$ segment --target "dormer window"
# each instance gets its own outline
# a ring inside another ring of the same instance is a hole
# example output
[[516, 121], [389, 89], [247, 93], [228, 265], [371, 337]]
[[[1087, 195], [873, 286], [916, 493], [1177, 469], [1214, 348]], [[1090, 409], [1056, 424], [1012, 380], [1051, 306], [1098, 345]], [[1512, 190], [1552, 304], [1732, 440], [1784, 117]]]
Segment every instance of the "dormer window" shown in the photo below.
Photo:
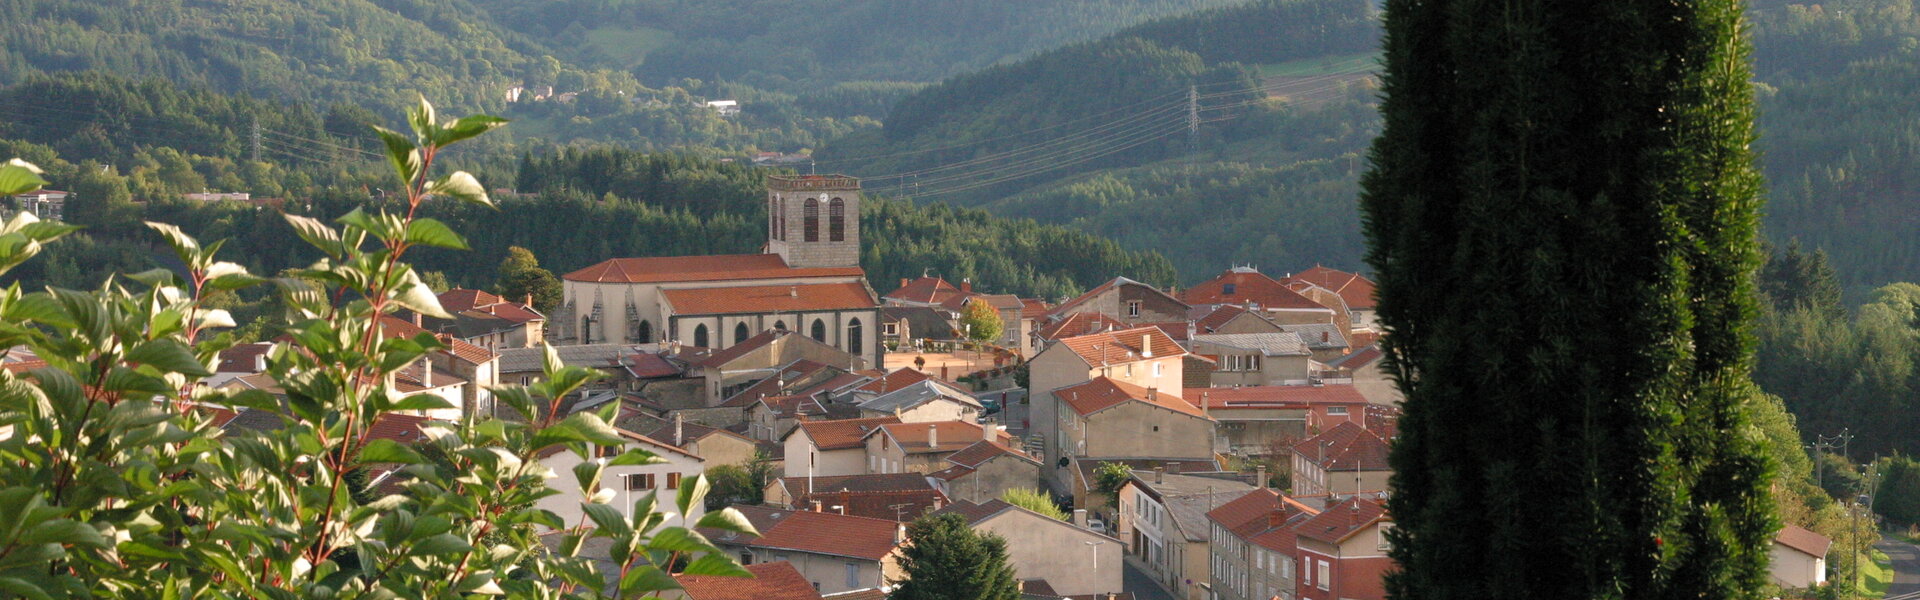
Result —
[[1236, 284], [1232, 283], [1224, 283], [1223, 286], [1222, 295], [1233, 295], [1236, 290]]

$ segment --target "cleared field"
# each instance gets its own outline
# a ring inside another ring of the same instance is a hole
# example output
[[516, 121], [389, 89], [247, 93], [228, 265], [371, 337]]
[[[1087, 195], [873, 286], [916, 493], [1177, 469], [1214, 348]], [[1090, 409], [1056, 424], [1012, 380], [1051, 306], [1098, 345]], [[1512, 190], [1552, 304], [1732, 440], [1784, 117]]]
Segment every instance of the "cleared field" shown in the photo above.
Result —
[[640, 64], [648, 53], [672, 42], [674, 38], [673, 33], [664, 30], [652, 28], [641, 28], [635, 29], [612, 27], [604, 27], [587, 31], [585, 37], [587, 44], [600, 53], [620, 61], [626, 66], [630, 67]]

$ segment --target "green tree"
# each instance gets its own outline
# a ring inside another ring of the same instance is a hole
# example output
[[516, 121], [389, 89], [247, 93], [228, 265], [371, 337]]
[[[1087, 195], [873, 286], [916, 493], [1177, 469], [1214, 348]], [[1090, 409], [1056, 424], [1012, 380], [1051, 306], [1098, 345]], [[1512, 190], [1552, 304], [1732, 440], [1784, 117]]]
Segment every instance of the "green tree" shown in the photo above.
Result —
[[994, 534], [973, 531], [960, 515], [948, 513], [923, 516], [907, 525], [907, 543], [901, 554], [900, 565], [905, 578], [892, 582], [896, 586], [891, 598], [897, 600], [1017, 600], [1019, 593], [1013, 567], [1009, 564], [1005, 540]]
[[1759, 292], [1778, 310], [1801, 308], [1816, 310], [1831, 317], [1839, 317], [1843, 311], [1841, 286], [1824, 250], [1804, 251], [1797, 239], [1790, 242], [1784, 250], [1771, 254], [1760, 272], [1758, 280]]
[[1873, 505], [1875, 510], [1893, 523], [1905, 526], [1920, 524], [1920, 462], [1909, 456], [1902, 455], [1883, 459], [1876, 469], [1879, 480]]
[[977, 300], [967, 302], [963, 308], [960, 323], [970, 339], [979, 342], [989, 342], [999, 339], [1004, 329], [1004, 325], [998, 310], [986, 302]]
[[1760, 181], [1749, 149], [1754, 140], [1748, 48], [1740, 0], [1590, 2], [1389, 0], [1385, 6], [1383, 133], [1373, 146], [1362, 201], [1388, 362], [1407, 397], [1391, 459], [1394, 572], [1386, 585], [1395, 598], [1751, 598], [1764, 583], [1767, 541], [1777, 528], [1767, 489], [1772, 476], [1763, 441], [1747, 421]]
[[502, 261], [498, 270], [499, 278], [494, 289], [495, 293], [510, 299], [520, 299], [532, 295], [534, 308], [547, 313], [559, 306], [563, 298], [563, 288], [561, 282], [549, 271], [540, 267], [537, 259], [530, 250], [517, 246], [508, 248], [508, 256]]
[[1095, 481], [1095, 491], [1103, 496], [1107, 505], [1117, 507], [1118, 490], [1132, 479], [1132, 467], [1123, 463], [1103, 462], [1098, 465], [1094, 473]]
[[707, 496], [707, 510], [718, 510], [731, 504], [757, 504], [761, 502], [766, 488], [774, 478], [772, 463], [769, 456], [763, 451], [757, 449], [753, 458], [745, 463], [729, 465], [719, 465], [708, 469], [705, 474], [712, 483], [713, 491]]
[[1059, 507], [1047, 493], [1036, 489], [1028, 488], [1010, 488], [1005, 491], [1000, 499], [1010, 504], [1024, 508], [1058, 520], [1065, 521], [1070, 519], [1069, 515]]
[[438, 271], [422, 271], [420, 275], [422, 282], [432, 291], [437, 294], [445, 292], [452, 288], [444, 272]]
[[73, 195], [65, 206], [63, 217], [68, 222], [87, 227], [95, 233], [108, 232], [125, 235], [139, 227], [141, 207], [133, 202], [127, 179], [90, 161], [81, 163], [78, 174], [68, 186]]

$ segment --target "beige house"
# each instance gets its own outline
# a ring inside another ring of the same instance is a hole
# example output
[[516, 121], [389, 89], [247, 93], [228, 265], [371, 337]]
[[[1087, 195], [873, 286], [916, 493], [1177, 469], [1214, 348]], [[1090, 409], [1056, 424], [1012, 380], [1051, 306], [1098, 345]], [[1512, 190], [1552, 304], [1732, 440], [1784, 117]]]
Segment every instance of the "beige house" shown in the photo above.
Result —
[[1224, 504], [1207, 513], [1211, 528], [1210, 588], [1216, 600], [1294, 600], [1296, 583], [1296, 537], [1291, 528], [1319, 512], [1315, 509], [1263, 487]]
[[1202, 584], [1211, 581], [1210, 526], [1207, 513], [1256, 489], [1251, 485], [1236, 479], [1174, 474], [1157, 471], [1150, 473], [1137, 473], [1119, 490], [1116, 536], [1127, 544], [1128, 550], [1145, 572], [1181, 600], [1202, 600], [1208, 596]]
[[946, 469], [948, 457], [979, 442], [989, 440], [1002, 445], [1013, 444], [1011, 436], [995, 427], [984, 427], [975, 423], [959, 421], [919, 422], [882, 424], [868, 433], [864, 441], [866, 452], [866, 473], [895, 473], [908, 472], [925, 474]]
[[949, 498], [979, 503], [1000, 499], [1009, 489], [1034, 488], [1040, 483], [1040, 462], [1024, 452], [999, 442], [982, 440], [946, 457], [948, 468], [928, 474], [928, 478], [939, 487]]
[[1769, 554], [1769, 578], [1776, 585], [1791, 589], [1804, 589], [1816, 587], [1826, 582], [1826, 557], [1833, 542], [1829, 538], [1797, 525], [1787, 525], [1773, 538]]
[[437, 333], [451, 334], [469, 343], [495, 351], [507, 348], [532, 348], [545, 339], [545, 316], [532, 307], [530, 295], [522, 301], [512, 301], [484, 291], [456, 288], [437, 295], [442, 307], [453, 319], [424, 318], [423, 326]]
[[1195, 335], [1204, 334], [1238, 334], [1283, 333], [1285, 330], [1262, 314], [1237, 305], [1219, 305], [1194, 321]]
[[1218, 387], [1298, 385], [1309, 383], [1312, 363], [1310, 350], [1298, 334], [1289, 332], [1246, 334], [1196, 334], [1189, 343], [1193, 353], [1209, 357], [1216, 361], [1215, 369], [1211, 374], [1211, 385]]
[[906, 423], [920, 423], [954, 421], [972, 422], [977, 420], [983, 411], [982, 405], [969, 393], [954, 386], [932, 379], [926, 379], [878, 396], [857, 406], [862, 417], [896, 416]]
[[1236, 305], [1255, 311], [1278, 324], [1336, 323], [1345, 319], [1334, 310], [1292, 289], [1283, 283], [1265, 275], [1250, 267], [1235, 267], [1212, 279], [1182, 291], [1181, 299], [1191, 305], [1198, 306]]
[[[629, 518], [634, 502], [650, 492], [658, 493], [661, 498], [672, 498], [679, 490], [683, 482], [690, 483], [692, 478], [704, 473], [706, 462], [704, 458], [658, 440], [625, 430], [616, 430], [628, 440], [625, 449], [638, 449], [651, 452], [663, 460], [659, 464], [608, 466], [604, 468], [600, 483], [603, 489], [612, 490], [613, 496], [608, 503]], [[573, 468], [584, 460], [578, 454], [556, 447], [538, 458], [539, 464], [557, 475], [550, 485], [561, 493], [537, 500], [535, 507], [555, 513], [569, 526], [581, 523], [585, 516], [582, 505], [595, 491], [583, 491], [573, 475]], [[676, 508], [671, 501], [659, 503], [656, 509], [669, 514], [665, 526], [687, 526], [704, 514], [704, 506], [694, 505], [687, 516], [673, 514]]]
[[794, 331], [867, 360], [869, 365], [881, 365], [883, 351], [878, 341], [879, 303], [859, 266], [859, 181], [847, 176], [770, 176], [768, 195], [767, 254], [613, 259], [563, 275], [563, 303], [553, 316], [549, 337], [566, 344], [677, 342], [721, 351], [766, 330]]
[[1364, 276], [1316, 265], [1312, 268], [1283, 278], [1283, 283], [1294, 285], [1304, 283], [1328, 290], [1340, 296], [1346, 306], [1350, 319], [1350, 327], [1354, 330], [1371, 330], [1376, 328], [1375, 283]]
[[1172, 391], [1163, 392], [1104, 377], [1052, 391], [1055, 402], [1068, 409], [1061, 414], [1060, 435], [1067, 455], [1081, 461], [1112, 457], [1207, 457], [1216, 453], [1215, 422], [1194, 405]]
[[868, 435], [883, 425], [900, 423], [899, 418], [889, 416], [874, 418], [821, 421], [803, 421], [783, 438], [786, 477], [856, 475], [869, 473], [866, 440]]
[[1335, 378], [1347, 380], [1372, 403], [1384, 405], [1398, 406], [1404, 397], [1399, 388], [1383, 368], [1382, 360], [1383, 354], [1377, 344], [1367, 346], [1342, 357], [1327, 362], [1327, 367], [1333, 370]]
[[708, 465], [746, 465], [754, 461], [758, 447], [754, 440], [734, 432], [702, 424], [687, 422], [680, 414], [674, 414], [667, 420], [639, 414], [622, 417], [620, 425], [624, 428], [703, 457]]
[[1343, 422], [1320, 434], [1297, 443], [1293, 446], [1292, 475], [1292, 492], [1295, 497], [1372, 493], [1386, 490], [1392, 471], [1387, 459], [1390, 447], [1384, 439], [1355, 422]]
[[1095, 287], [1082, 294], [1055, 307], [1049, 315], [1049, 320], [1058, 320], [1074, 314], [1091, 312], [1105, 315], [1134, 326], [1153, 323], [1182, 322], [1187, 321], [1188, 304], [1151, 285], [1123, 277], [1119, 277]]
[[710, 541], [749, 564], [786, 561], [821, 594], [829, 594], [884, 586], [904, 576], [898, 562], [900, 547], [906, 540], [904, 523], [889, 520], [811, 511], [736, 505], [734, 509], [739, 510], [762, 535], [756, 537], [732, 533], [701, 530]]
[[1005, 540], [1009, 563], [1016, 566], [1020, 579], [1044, 579], [1057, 596], [1084, 596], [1122, 592], [1122, 553], [1126, 550], [1118, 539], [994, 499], [982, 503], [960, 502], [938, 512], [957, 514], [965, 518], [974, 531], [996, 534]]
[[[1058, 492], [1066, 492], [1070, 478], [1063, 459], [1078, 452], [1077, 443], [1086, 439], [1084, 434], [1072, 441], [1067, 439], [1065, 428], [1074, 423], [1074, 411], [1055, 395], [1053, 391], [1104, 377], [1141, 388], [1177, 395], [1183, 387], [1183, 358], [1188, 352], [1157, 327], [1149, 326], [1061, 338], [1044, 349], [1029, 362], [1030, 435], [1038, 435], [1043, 448], [1043, 463], [1048, 466], [1048, 482]], [[1150, 456], [1141, 452], [1130, 452], [1119, 456]]]
[[[687, 354], [686, 377], [702, 381], [702, 406], [718, 407], [733, 399], [741, 409], [758, 396], [738, 397], [744, 390], [762, 383], [802, 360], [847, 372], [865, 369], [870, 364], [864, 359], [792, 331], [768, 330], [756, 334], [723, 350], [702, 354]], [[770, 383], [774, 389], [764, 390], [765, 395], [781, 395], [795, 392], [793, 381], [781, 380]], [[675, 405], [674, 401], [663, 399], [662, 404]]]

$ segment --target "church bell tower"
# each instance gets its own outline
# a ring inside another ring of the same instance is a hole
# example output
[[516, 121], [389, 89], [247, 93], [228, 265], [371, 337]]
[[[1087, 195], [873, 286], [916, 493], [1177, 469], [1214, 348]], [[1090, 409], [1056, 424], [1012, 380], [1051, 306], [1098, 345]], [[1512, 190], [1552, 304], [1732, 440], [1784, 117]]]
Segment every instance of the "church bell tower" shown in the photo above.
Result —
[[857, 178], [841, 175], [798, 175], [794, 176], [769, 176], [768, 181], [768, 235], [767, 252], [781, 256], [790, 268], [858, 267], [860, 258], [860, 182]]

